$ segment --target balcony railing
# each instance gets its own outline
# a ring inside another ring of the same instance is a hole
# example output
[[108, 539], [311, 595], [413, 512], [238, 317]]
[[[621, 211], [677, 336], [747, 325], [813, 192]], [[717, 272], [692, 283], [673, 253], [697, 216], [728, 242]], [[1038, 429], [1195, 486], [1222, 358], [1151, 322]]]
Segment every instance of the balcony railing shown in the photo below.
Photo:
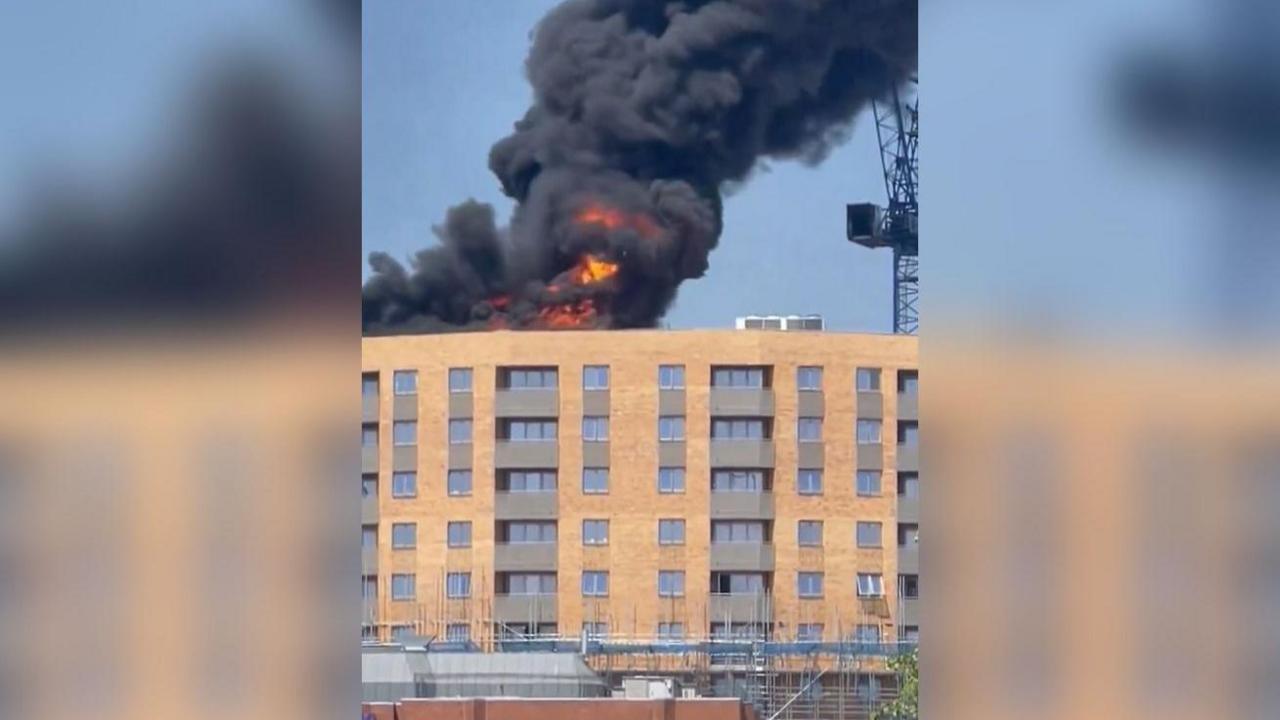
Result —
[[495, 518], [499, 520], [554, 520], [558, 513], [558, 496], [556, 490], [535, 492], [514, 492], [500, 491], [495, 494]]
[[719, 439], [713, 438], [710, 442], [710, 463], [712, 467], [741, 468], [773, 468], [775, 463], [774, 443], [772, 439]]
[[558, 546], [556, 542], [538, 542], [534, 543], [500, 543], [495, 546], [494, 567], [496, 571], [554, 571], [557, 567], [557, 554]]
[[553, 594], [501, 594], [494, 597], [494, 619], [499, 622], [515, 624], [532, 624], [557, 622], [557, 596]]
[[751, 542], [712, 542], [710, 548], [710, 570], [715, 571], [771, 572], [774, 568], [775, 562], [775, 552], [773, 543]]
[[774, 517], [775, 509], [774, 494], [770, 492], [752, 491], [727, 491], [713, 490], [710, 497], [711, 517], [715, 519], [768, 519]]
[[494, 402], [495, 414], [498, 417], [555, 417], [559, 415], [559, 394], [557, 389], [551, 388], [542, 389], [536, 388], [504, 389], [496, 391]]
[[774, 394], [772, 388], [736, 388], [712, 387], [710, 394], [710, 412], [711, 416], [766, 417], [774, 415], [775, 409]]
[[764, 592], [758, 593], [712, 593], [709, 598], [708, 610], [709, 620], [714, 623], [755, 622], [763, 622], [772, 619], [772, 597]]

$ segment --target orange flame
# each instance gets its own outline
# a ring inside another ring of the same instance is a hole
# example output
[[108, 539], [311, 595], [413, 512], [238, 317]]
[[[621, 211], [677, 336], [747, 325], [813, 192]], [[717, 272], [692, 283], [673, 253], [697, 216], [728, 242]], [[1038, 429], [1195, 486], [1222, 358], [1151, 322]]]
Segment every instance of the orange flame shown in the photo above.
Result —
[[609, 231], [613, 231], [622, 228], [629, 228], [635, 231], [644, 238], [653, 238], [661, 235], [661, 229], [652, 217], [646, 213], [627, 213], [616, 208], [610, 207], [597, 202], [593, 202], [586, 205], [574, 215], [574, 219], [577, 223], [585, 225], [597, 225]]
[[619, 264], [602, 259], [590, 254], [585, 254], [571, 272], [571, 280], [578, 285], [589, 285], [609, 279], [616, 275], [619, 270]]
[[545, 327], [553, 329], [566, 329], [583, 327], [591, 324], [595, 321], [597, 314], [595, 303], [590, 299], [584, 299], [576, 302], [549, 306], [539, 309], [538, 318]]
[[[546, 286], [546, 291], [553, 299], [538, 310], [536, 324], [547, 329], [569, 329], [586, 327], [595, 323], [600, 313], [595, 299], [589, 297], [567, 302], [555, 302], [554, 298], [565, 291], [566, 284], [585, 287], [604, 282], [616, 276], [620, 270], [619, 264], [586, 252], [579, 259], [577, 263]], [[500, 313], [504, 312], [510, 307], [511, 297], [501, 294], [490, 298], [489, 303], [494, 310]], [[499, 314], [490, 319], [488, 325], [492, 330], [506, 329], [510, 327], [507, 317]]]

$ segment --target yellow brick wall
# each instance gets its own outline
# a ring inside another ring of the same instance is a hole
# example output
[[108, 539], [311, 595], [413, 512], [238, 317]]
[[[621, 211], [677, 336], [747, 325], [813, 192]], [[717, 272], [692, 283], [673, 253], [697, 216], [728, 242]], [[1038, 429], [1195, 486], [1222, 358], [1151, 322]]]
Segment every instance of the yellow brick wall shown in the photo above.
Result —
[[[884, 638], [895, 637], [896, 561], [894, 449], [896, 445], [896, 369], [917, 367], [917, 340], [913, 337], [822, 332], [645, 330], [581, 332], [511, 332], [364, 338], [363, 371], [380, 373], [379, 570], [380, 619], [389, 625], [413, 621], [418, 632], [443, 635], [446, 622], [473, 622], [472, 638], [481, 638], [493, 595], [494, 423], [492, 414], [497, 367], [543, 365], [559, 367], [558, 624], [561, 634], [578, 634], [584, 621], [607, 621], [612, 632], [651, 637], [659, 621], [682, 621], [690, 637], [706, 634], [710, 537], [709, 392], [711, 365], [772, 365], [775, 400], [774, 623], [780, 637], [792, 638], [797, 622], [823, 622], [828, 640], [851, 632], [856, 623], [880, 621]], [[686, 493], [666, 496], [657, 492], [658, 365], [686, 365]], [[882, 367], [884, 468], [881, 498], [855, 496], [855, 367]], [[795, 493], [797, 392], [796, 366], [823, 366], [825, 464], [823, 494], [813, 498]], [[610, 366], [610, 484], [607, 496], [582, 494], [582, 366]], [[392, 370], [415, 369], [419, 372], [418, 498], [407, 500], [390, 498]], [[448, 404], [447, 373], [450, 367], [473, 367], [474, 426], [473, 491], [469, 497], [448, 497], [445, 491]], [[858, 571], [883, 572], [889, 617], [869, 617], [855, 597], [854, 576]], [[473, 597], [468, 601], [444, 601], [444, 569], [472, 571]], [[588, 600], [579, 596], [582, 569], [610, 571], [610, 593], [607, 599]], [[824, 599], [798, 601], [795, 584], [798, 569], [825, 572]], [[796, 523], [800, 518], [824, 521], [824, 548], [800, 550], [796, 543]], [[417, 602], [389, 602], [390, 572], [417, 573]], [[883, 550], [858, 550], [853, 529], [859, 519], [883, 523]], [[657, 597], [658, 570], [685, 570], [687, 596], [677, 599]], [[473, 524], [473, 546], [469, 550], [445, 549], [446, 522], [470, 519]], [[418, 523], [417, 550], [390, 550], [390, 525], [398, 520]], [[583, 548], [581, 541], [582, 519], [603, 518], [610, 521], [608, 546]], [[659, 518], [685, 518], [686, 546], [658, 547]]]

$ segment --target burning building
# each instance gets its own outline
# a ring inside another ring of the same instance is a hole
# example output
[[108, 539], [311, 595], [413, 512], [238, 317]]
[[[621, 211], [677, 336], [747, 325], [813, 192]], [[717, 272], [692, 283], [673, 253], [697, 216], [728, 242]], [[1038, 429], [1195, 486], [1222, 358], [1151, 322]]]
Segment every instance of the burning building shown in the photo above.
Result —
[[492, 147], [488, 164], [516, 205], [509, 226], [499, 228], [492, 207], [471, 200], [451, 209], [435, 231], [440, 244], [417, 253], [408, 269], [382, 252], [370, 256], [372, 274], [362, 291], [362, 324], [366, 335], [485, 329], [633, 328], [653, 326], [671, 304], [682, 281], [703, 276], [722, 229], [722, 187], [746, 180], [761, 158], [795, 158], [816, 164], [845, 136], [855, 115], [872, 99], [884, 95], [916, 71], [918, 0], [567, 0], [538, 24], [526, 66], [535, 102], [511, 134]]

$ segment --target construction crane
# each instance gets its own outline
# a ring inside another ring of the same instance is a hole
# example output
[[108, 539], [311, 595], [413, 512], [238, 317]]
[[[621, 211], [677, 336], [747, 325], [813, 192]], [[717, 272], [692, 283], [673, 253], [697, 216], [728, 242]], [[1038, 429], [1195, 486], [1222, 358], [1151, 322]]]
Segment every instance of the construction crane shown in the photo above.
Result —
[[847, 204], [847, 240], [869, 248], [891, 247], [893, 253], [894, 275], [893, 332], [899, 334], [917, 334], [919, 324], [918, 227], [918, 77], [913, 75], [907, 87], [894, 89], [890, 96], [873, 104], [888, 204], [883, 208], [873, 203]]

